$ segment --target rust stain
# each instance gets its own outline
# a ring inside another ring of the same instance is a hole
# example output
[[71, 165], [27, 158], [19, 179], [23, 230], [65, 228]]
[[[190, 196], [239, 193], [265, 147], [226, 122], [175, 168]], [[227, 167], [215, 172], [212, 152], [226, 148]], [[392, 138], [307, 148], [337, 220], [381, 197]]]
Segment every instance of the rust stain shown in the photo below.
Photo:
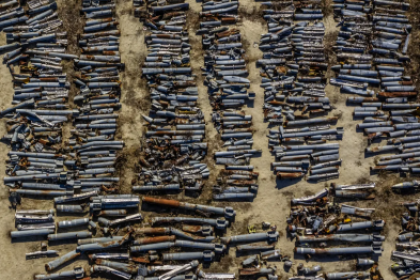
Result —
[[173, 235], [169, 235], [171, 236], [163, 236], [151, 237], [141, 238], [136, 240], [136, 243], [140, 245], [156, 243], [170, 241], [175, 241], [176, 237]]
[[410, 97], [417, 96], [417, 92], [380, 92], [379, 91], [378, 96], [385, 97]]
[[147, 263], [145, 264], [151, 263], [159, 265], [163, 264], [162, 263], [161, 261], [156, 261], [152, 262], [147, 259], [148, 258], [142, 257], [131, 257], [131, 260], [135, 261], [133, 262], [142, 263]]
[[136, 228], [136, 233], [139, 234], [143, 234], [147, 235], [148, 234], [152, 235], [157, 234], [165, 234], [169, 233], [169, 230], [166, 228], [138, 228], [137, 230]]
[[281, 172], [277, 172], [277, 177], [281, 179], [291, 179], [300, 178], [304, 176], [304, 173], [298, 172], [291, 173]]
[[165, 205], [173, 207], [178, 207], [182, 204], [178, 201], [174, 200], [163, 199], [159, 199], [150, 197], [143, 197], [143, 202], [158, 204]]

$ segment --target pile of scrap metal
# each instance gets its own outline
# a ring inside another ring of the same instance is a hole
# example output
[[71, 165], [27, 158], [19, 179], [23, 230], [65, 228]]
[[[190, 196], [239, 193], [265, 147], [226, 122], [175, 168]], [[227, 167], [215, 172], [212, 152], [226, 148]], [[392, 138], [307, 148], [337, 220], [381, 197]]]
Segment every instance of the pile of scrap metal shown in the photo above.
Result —
[[322, 21], [323, 15], [320, 7], [322, 0], [316, 0], [309, 3], [305, 1], [263, 2], [264, 10], [264, 17], [267, 21], [268, 33], [262, 36], [259, 47], [264, 54], [262, 59], [257, 60], [257, 66], [261, 68], [262, 82], [261, 86], [264, 90], [265, 102], [263, 107], [265, 120], [272, 126], [277, 127], [268, 131], [269, 147], [276, 159], [272, 164], [272, 168], [279, 179], [295, 179], [303, 177], [308, 174], [307, 180], [315, 182], [338, 177], [341, 160], [339, 156], [339, 142], [329, 143], [329, 141], [341, 140], [343, 135], [343, 127], [331, 127], [339, 118], [327, 115], [333, 109], [325, 91], [326, 81], [325, 76], [328, 66], [324, 52], [324, 41], [325, 27]]
[[[291, 238], [296, 237], [297, 246], [294, 253], [308, 255], [345, 255], [349, 254], [360, 255], [380, 255], [382, 251], [381, 246], [386, 237], [379, 234], [383, 229], [385, 224], [385, 220], [373, 220], [372, 215], [376, 209], [372, 208], [364, 208], [343, 204], [340, 205], [328, 203], [328, 188], [308, 197], [298, 198], [292, 200], [291, 216], [287, 220], [289, 224], [288, 228]], [[345, 247], [345, 243], [350, 244], [358, 243], [362, 246], [356, 247]], [[343, 247], [330, 247], [338, 244]], [[368, 235], [367, 231], [371, 231]]]
[[197, 103], [198, 97], [198, 91], [195, 77], [190, 66], [190, 52], [189, 35], [186, 27], [189, 4], [178, 1], [174, 4], [162, 5], [155, 1], [147, 1], [148, 12], [142, 8], [136, 9], [136, 14], [149, 30], [145, 37], [148, 52], [145, 61], [142, 65], [142, 75], [147, 81], [150, 93], [151, 103], [151, 108], [148, 115], [143, 115], [147, 129], [144, 133], [144, 137], [140, 161], [142, 168], [139, 175], [140, 184], [133, 187], [133, 191], [150, 192], [161, 192], [200, 191], [211, 172], [203, 161], [207, 153], [207, 145], [205, 141], [205, 127], [204, 116]]
[[[356, 269], [359, 270], [349, 271], [333, 272], [321, 274], [322, 267], [320, 265], [316, 265], [311, 267], [305, 267], [302, 262], [298, 264], [296, 274], [297, 276], [290, 277], [289, 280], [326, 280], [324, 279], [333, 280], [347, 280], [366, 279], [383, 280], [383, 279], [378, 269], [378, 265], [373, 260], [367, 259], [357, 258]], [[289, 261], [285, 263], [285, 268], [288, 269], [294, 264]], [[367, 270], [365, 269], [371, 267], [370, 271], [361, 271], [361, 269]]]
[[[35, 237], [47, 239], [51, 246], [65, 243], [77, 243], [75, 249], [46, 264], [47, 275], [36, 275], [36, 279], [46, 280], [85, 274], [84, 267], [77, 267], [73, 270], [55, 273], [51, 273], [64, 267], [83, 254], [88, 255], [91, 262], [90, 275], [110, 274], [123, 279], [131, 279], [134, 275], [152, 279], [155, 275], [171, 271], [172, 278], [177, 274], [178, 279], [211, 279], [219, 274], [208, 274], [203, 272], [188, 274], [190, 270], [196, 269], [201, 262], [206, 263], [220, 260], [222, 256], [228, 253], [229, 248], [236, 247], [237, 253], [260, 253], [262, 261], [279, 261], [282, 257], [279, 250], [275, 248], [279, 235], [274, 226], [268, 231], [217, 238], [215, 233], [224, 233], [236, 217], [236, 211], [230, 207], [221, 207], [187, 203], [171, 200], [155, 199], [151, 197], [143, 197], [143, 204], [155, 204], [168, 208], [180, 208], [192, 214], [202, 214], [205, 218], [175, 216], [155, 217], [141, 225], [143, 218], [138, 212], [140, 199], [135, 195], [109, 195], [105, 196], [82, 193], [84, 194], [59, 198], [55, 198], [56, 212], [68, 214], [84, 214], [83, 206], [74, 202], [82, 202], [90, 200], [90, 218], [82, 218], [71, 220], [62, 220], [57, 223], [58, 233], [55, 233], [54, 210], [26, 210], [15, 213], [19, 231], [10, 233], [13, 239], [23, 240], [22, 238]], [[273, 268], [258, 268], [239, 270], [240, 276], [266, 276], [270, 279], [278, 279]], [[54, 249], [28, 253], [27, 257], [44, 256], [52, 256], [58, 253]], [[164, 265], [174, 261], [187, 263], [173, 267]], [[217, 278], [235, 279], [235, 274], [224, 274]], [[96, 237], [91, 237], [100, 230], [103, 234]], [[91, 231], [75, 231], [84, 227]], [[127, 215], [128, 211], [134, 214]]]
[[332, 182], [330, 186], [330, 190], [334, 195], [334, 196], [338, 198], [345, 199], [371, 200], [375, 198], [375, 183], [358, 184], [348, 185], [340, 185], [333, 183]]
[[[27, 15], [22, 15], [25, 20], [20, 21], [6, 20], [12, 26], [3, 27], [3, 31], [6, 35], [8, 45], [0, 47], [1, 52], [8, 51], [3, 57], [12, 74], [14, 86], [14, 92], [12, 106], [0, 112], [0, 116], [7, 119], [7, 134], [3, 136], [2, 141], [9, 143], [14, 151], [8, 153], [9, 158], [6, 168], [5, 185], [10, 186], [11, 198], [15, 204], [20, 200], [19, 195], [26, 195], [52, 197], [73, 194], [74, 190], [73, 186], [65, 184], [72, 175], [66, 171], [68, 165], [73, 165], [75, 155], [62, 155], [62, 126], [73, 116], [78, 114], [78, 110], [68, 110], [69, 83], [61, 65], [62, 60], [74, 57], [64, 53], [67, 45], [66, 32], [61, 31], [62, 21], [58, 18], [56, 1], [42, 2], [34, 0], [28, 2]], [[23, 7], [18, 7], [11, 12], [11, 17], [18, 20], [17, 14], [21, 15]], [[46, 182], [55, 184], [42, 184]]]
[[[295, 276], [287, 278], [290, 280], [325, 280], [325, 279], [321, 273], [322, 267], [319, 265], [317, 265], [309, 267], [305, 267], [303, 263], [299, 263], [296, 268], [296, 273], [293, 275], [297, 275]], [[286, 261], [284, 266], [287, 271], [294, 265], [291, 261]]]
[[[420, 258], [418, 253], [420, 246], [420, 242], [416, 240], [420, 237], [419, 208], [419, 201], [406, 201], [401, 204], [406, 207], [407, 212], [403, 213], [401, 218], [402, 232], [397, 236], [396, 250], [392, 252], [391, 258], [396, 262], [391, 265], [391, 270], [401, 279], [409, 278], [412, 275], [420, 271]], [[410, 184], [410, 182], [404, 182], [404, 183], [392, 186], [400, 188], [404, 184]]]
[[254, 172], [254, 166], [250, 164], [251, 159], [260, 156], [261, 150], [253, 149], [253, 138], [252, 117], [243, 110], [245, 106], [253, 103], [255, 93], [248, 91], [251, 82], [247, 79], [249, 74], [247, 67], [246, 52], [242, 43], [243, 39], [239, 29], [234, 27], [241, 19], [238, 15], [239, 1], [203, 1], [202, 6], [200, 28], [196, 34], [202, 36], [202, 44], [204, 51], [204, 66], [201, 73], [205, 78], [204, 83], [207, 87], [211, 105], [213, 109], [212, 120], [222, 142], [222, 147], [226, 147], [226, 151], [216, 150], [214, 154], [216, 164], [226, 166], [220, 171], [217, 183], [213, 188], [213, 200], [227, 200], [246, 201], [255, 199], [258, 189], [258, 172]]
[[330, 83], [340, 87], [342, 93], [357, 94], [357, 97], [348, 97], [347, 102], [352, 106], [356, 106], [354, 112], [354, 118], [363, 119], [363, 123], [357, 125], [357, 129], [364, 132], [368, 137], [370, 145], [373, 139], [387, 137], [388, 145], [371, 145], [366, 150], [367, 154], [378, 153], [397, 153], [393, 155], [381, 156], [375, 167], [371, 168], [372, 172], [386, 171], [419, 173], [419, 154], [420, 124], [417, 118], [419, 103], [410, 101], [415, 100], [418, 93], [406, 67], [410, 61], [407, 51], [410, 41], [411, 26], [406, 14], [409, 9], [410, 4], [400, 1], [393, 1], [373, 0], [374, 10], [368, 2], [358, 4], [348, 1], [352, 5], [338, 4], [336, 10], [341, 16], [340, 24], [341, 28], [335, 49], [337, 50], [337, 58], [340, 64], [331, 68], [338, 73], [337, 78], [331, 78]]
[[80, 113], [74, 120], [74, 129], [71, 129], [71, 137], [65, 144], [65, 151], [78, 154], [78, 160], [74, 166], [79, 177], [74, 179], [76, 183], [80, 182], [81, 190], [91, 191], [95, 190], [114, 191], [113, 186], [119, 182], [119, 177], [114, 176], [115, 171], [114, 166], [118, 152], [124, 148], [124, 141], [119, 141], [114, 139], [118, 125], [117, 124], [118, 114], [114, 112], [121, 107], [119, 97], [121, 93], [119, 75], [124, 68], [119, 52], [119, 38], [120, 32], [117, 27], [119, 22], [111, 16], [115, 13], [115, 4], [113, 0], [104, 2], [99, 5], [89, 1], [83, 2], [81, 11], [87, 18], [83, 29], [84, 33], [80, 34], [78, 42], [81, 54], [79, 58], [75, 60], [77, 75], [74, 79], [74, 83], [78, 86], [79, 94], [74, 98], [73, 102], [78, 105]]
[[[119, 62], [118, 47], [118, 30], [102, 31], [117, 24], [113, 19], [102, 19], [104, 15], [109, 16], [108, 9], [116, 4], [95, 5], [87, 1], [83, 9], [90, 20], [86, 21], [85, 32], [93, 32], [81, 35], [80, 43], [83, 52], [100, 53], [104, 55], [76, 55], [65, 53], [67, 44], [66, 33], [60, 31], [62, 21], [57, 18], [57, 4], [53, 2], [28, 1], [30, 18], [25, 22], [29, 25], [21, 25], [5, 28], [9, 42], [20, 41], [14, 45], [22, 47], [4, 54], [14, 77], [15, 89], [13, 107], [3, 110], [0, 116], [8, 118], [8, 133], [2, 139], [11, 143], [13, 151], [9, 152], [7, 175], [3, 182], [11, 188], [12, 195], [26, 195], [47, 197], [70, 196], [76, 193], [107, 191], [119, 181], [119, 177], [113, 177], [116, 152], [123, 148], [124, 141], [114, 141], [117, 114], [112, 114], [113, 110], [119, 108], [119, 74], [117, 68], [124, 65]], [[78, 109], [69, 109], [68, 99], [71, 86], [67, 79], [67, 74], [63, 72], [62, 62], [67, 59], [74, 60], [81, 73], [74, 81], [80, 88], [80, 94], [74, 98], [74, 102], [82, 104]], [[64, 143], [62, 135], [63, 127], [70, 120], [76, 121], [75, 128], [71, 130], [72, 137]], [[39, 24], [39, 31], [17, 32], [23, 30], [38, 30]]]
[[269, 266], [263, 267], [264, 262], [274, 261], [278, 261], [282, 259], [282, 257], [279, 250], [269, 251], [263, 252], [259, 255], [253, 255], [247, 258], [242, 262], [243, 268], [239, 268], [239, 276], [242, 278], [256, 278], [265, 277], [269, 280], [277, 280], [278, 276], [275, 274], [277, 269], [276, 266]]

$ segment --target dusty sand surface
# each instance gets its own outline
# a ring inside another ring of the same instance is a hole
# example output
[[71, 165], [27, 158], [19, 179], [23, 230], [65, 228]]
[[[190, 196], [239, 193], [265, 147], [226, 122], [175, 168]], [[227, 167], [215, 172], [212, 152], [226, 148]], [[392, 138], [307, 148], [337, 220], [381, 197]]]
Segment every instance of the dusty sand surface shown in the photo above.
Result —
[[[294, 243], [285, 235], [286, 219], [290, 210], [290, 200], [294, 197], [309, 195], [322, 189], [331, 182], [312, 184], [305, 181], [277, 181], [270, 168], [270, 163], [274, 161], [267, 147], [267, 124], [263, 122], [263, 91], [260, 87], [259, 71], [255, 66], [255, 61], [263, 55], [254, 43], [259, 42], [261, 34], [266, 33], [266, 23], [258, 16], [259, 4], [251, 0], [241, 0], [240, 12], [246, 16], [238, 27], [247, 46], [247, 54], [249, 61], [251, 88], [256, 94], [254, 107], [245, 109], [246, 113], [253, 115], [255, 148], [262, 149], [262, 157], [252, 159], [252, 163], [260, 174], [259, 180], [260, 188], [256, 199], [251, 203], [223, 203], [232, 205], [237, 211], [237, 217], [228, 234], [237, 234], [246, 233], [247, 224], [260, 226], [262, 221], [268, 221], [277, 225], [282, 234], [278, 243], [282, 253], [294, 259], [293, 253]], [[148, 108], [148, 94], [145, 82], [140, 76], [140, 63], [144, 60], [146, 49], [142, 24], [133, 15], [132, 1], [117, 0], [117, 17], [120, 22], [121, 38], [120, 48], [122, 60], [127, 65], [122, 77], [122, 108], [120, 113], [118, 137], [127, 143], [118, 163], [121, 179], [121, 193], [127, 193], [136, 177], [137, 164], [143, 127], [140, 113], [146, 113]], [[399, 216], [403, 209], [396, 203], [404, 198], [388, 191], [391, 184], [404, 180], [396, 175], [369, 176], [369, 167], [373, 165], [374, 157], [365, 158], [364, 150], [367, 146], [367, 139], [361, 134], [356, 132], [356, 125], [359, 121], [353, 120], [352, 113], [353, 109], [345, 104], [345, 95], [340, 94], [336, 87], [328, 86], [326, 90], [334, 109], [331, 114], [341, 116], [337, 126], [343, 126], [345, 131], [343, 140], [340, 144], [340, 155], [343, 160], [340, 178], [332, 181], [344, 184], [372, 181], [377, 182], [377, 198], [373, 201], [350, 202], [349, 204], [365, 207], [377, 207], [377, 218], [386, 218], [387, 224], [384, 233], [387, 237], [383, 254], [379, 259], [380, 269], [385, 279], [395, 278], [389, 269], [391, 252], [394, 248], [395, 239], [400, 229]], [[40, 249], [40, 240], [28, 242], [11, 243], [8, 233], [14, 229], [13, 210], [9, 208], [8, 195], [8, 188], [2, 184], [5, 171], [5, 162], [9, 148], [6, 144], [0, 143], [0, 197], [2, 201], [0, 208], [2, 214], [0, 218], [0, 279], [32, 279], [34, 273], [45, 273], [44, 266], [48, 259], [25, 260], [25, 253]], [[194, 34], [197, 26], [198, 14], [201, 10], [201, 4], [190, 0], [186, 0], [191, 4], [189, 13], [192, 66], [200, 82], [200, 67], [203, 63], [200, 37]], [[199, 105], [205, 114], [207, 138], [213, 151], [217, 150], [217, 135], [210, 118], [211, 109], [205, 87], [199, 82]], [[306, 265], [320, 264], [325, 272], [349, 270], [354, 268], [355, 258], [313, 258]], [[1, 90], [0, 109], [9, 108], [13, 95], [11, 77], [6, 65], [0, 64], [0, 82]], [[246, 257], [236, 256], [232, 248], [229, 255], [222, 258], [221, 263], [213, 263], [208, 271], [227, 271], [236, 272], [240, 262]], [[46, 209], [53, 208], [53, 202], [45, 200], [35, 200], [23, 198], [21, 209]], [[75, 248], [75, 243], [49, 247], [60, 251], [60, 255]], [[295, 268], [286, 273], [280, 263], [272, 263], [278, 266], [278, 274], [286, 278], [293, 275]], [[83, 265], [87, 270], [88, 262], [82, 258], [66, 266], [65, 270], [77, 265]], [[332, 17], [325, 20], [328, 34], [336, 30]], [[199, 201], [205, 201], [211, 191], [211, 184], [207, 184]], [[214, 179], [216, 168], [210, 154], [207, 159]], [[5, 121], [1, 120], [0, 135], [6, 134]], [[0, 45], [5, 44], [5, 34], [1, 34]], [[305, 259], [300, 258], [293, 261], [306, 263]], [[189, 197], [188, 201], [197, 201]], [[58, 221], [65, 218], [58, 216]], [[80, 7], [80, 1], [75, 7]], [[409, 196], [413, 199], [419, 196]]]

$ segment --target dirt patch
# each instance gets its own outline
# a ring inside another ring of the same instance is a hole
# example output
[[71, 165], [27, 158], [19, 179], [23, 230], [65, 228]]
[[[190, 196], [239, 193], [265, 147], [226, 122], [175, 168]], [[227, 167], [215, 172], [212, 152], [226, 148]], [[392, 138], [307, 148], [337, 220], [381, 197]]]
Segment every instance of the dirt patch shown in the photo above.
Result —
[[199, 29], [200, 29], [200, 15], [194, 11], [193, 10], [189, 10], [187, 13], [188, 28], [194, 32], [195, 31]]
[[250, 6], [241, 5], [238, 10], [238, 12], [239, 16], [243, 19], [247, 19], [255, 23], [258, 22], [265, 26], [266, 22], [263, 17], [263, 8], [262, 10], [261, 6], [254, 6], [248, 7]]
[[376, 196], [374, 202], [375, 211], [373, 217], [377, 219], [384, 219], [386, 223], [383, 234], [387, 235], [391, 228], [399, 230], [401, 229], [401, 216], [407, 209], [399, 203], [404, 200], [401, 196], [392, 191], [391, 186], [395, 184], [399, 183], [404, 180], [394, 175], [384, 175], [379, 181], [376, 185]]
[[[334, 32], [327, 33], [325, 34], [324, 39], [324, 50], [329, 66], [334, 65], [337, 63], [336, 51], [335, 53], [334, 48], [334, 47], [336, 44], [337, 37], [338, 35], [338, 31], [332, 31]], [[325, 0], [328, 1], [330, 0]]]
[[359, 178], [358, 178], [355, 183], [358, 184], [366, 184], [372, 182], [371, 178], [367, 176]]
[[321, 9], [323, 14], [325, 18], [333, 14], [333, 7], [334, 1], [332, 0], [322, 0], [321, 3]]
[[119, 177], [120, 177], [119, 188], [120, 193], [131, 193], [131, 188], [133, 184], [137, 179], [136, 173], [140, 172], [139, 171], [139, 159], [141, 151], [140, 148], [140, 145], [133, 145], [129, 147], [124, 149], [118, 156], [114, 166]]
[[343, 116], [343, 112], [341, 111], [334, 111], [333, 114], [333, 116], [338, 118], [338, 120], [341, 120]]

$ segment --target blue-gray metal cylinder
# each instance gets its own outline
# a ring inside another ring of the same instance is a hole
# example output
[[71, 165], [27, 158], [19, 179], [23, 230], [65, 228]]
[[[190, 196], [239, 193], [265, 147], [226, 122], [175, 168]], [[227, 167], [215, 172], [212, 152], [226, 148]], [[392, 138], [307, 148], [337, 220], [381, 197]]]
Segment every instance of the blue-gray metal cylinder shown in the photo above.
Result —
[[46, 236], [55, 232], [54, 231], [53, 229], [40, 229], [38, 230], [19, 231], [12, 231], [10, 234], [11, 238], [24, 238], [38, 236]]
[[40, 274], [36, 274], [34, 277], [35, 280], [47, 280], [62, 279], [66, 279], [70, 278], [75, 279], [79, 279], [83, 277], [85, 272], [83, 268], [84, 267], [77, 267], [72, 270], [68, 271], [62, 271], [62, 272], [45, 275]]
[[183, 248], [191, 248], [207, 250], [211, 250], [216, 252], [217, 253], [223, 253], [226, 248], [226, 246], [221, 244], [211, 243], [195, 242], [180, 240], [176, 240], [175, 242], [175, 246]]
[[70, 232], [66, 233], [50, 234], [48, 236], [48, 240], [53, 242], [56, 241], [68, 240], [71, 239], [88, 238], [92, 237], [92, 232], [80, 231], [78, 232]]
[[189, 8], [189, 3], [178, 3], [180, 4], [176, 4], [161, 6], [152, 6], [151, 9], [152, 10], [154, 14], [159, 13], [170, 11], [184, 10], [188, 10]]
[[215, 255], [215, 253], [210, 251], [206, 251], [202, 252], [193, 252], [173, 253], [166, 253], [162, 254], [162, 257], [163, 261], [179, 261], [198, 260], [202, 260], [205, 262], [210, 262], [214, 259]]
[[322, 235], [314, 236], [316, 235], [301, 236], [297, 236], [297, 241], [300, 243], [325, 242], [332, 241], [344, 242], [365, 243], [367, 243], [377, 241], [381, 242], [385, 240], [385, 237], [380, 235], [366, 234], [331, 234], [329, 235]]
[[346, 272], [327, 273], [325, 278], [330, 279], [335, 279], [333, 280], [342, 279], [361, 279], [370, 278], [370, 272], [368, 271], [350, 271]]
[[227, 218], [231, 218], [235, 216], [236, 214], [235, 210], [231, 207], [218, 207], [207, 205], [195, 204], [183, 202], [180, 202], [176, 200], [163, 199], [159, 199], [151, 197], [144, 196], [142, 200], [144, 202], [163, 205], [171, 207], [174, 207], [181, 208], [192, 211], [212, 213], [214, 214], [221, 215], [225, 216]]
[[220, 239], [223, 244], [242, 243], [248, 243], [262, 241], [274, 242], [278, 240], [279, 234], [278, 232], [261, 232], [263, 233], [248, 234], [233, 236], [225, 237], [221, 237]]
[[320, 249], [308, 248], [297, 247], [293, 250], [298, 254], [302, 254], [307, 255], [305, 254], [314, 255], [332, 255], [361, 254], [381, 254], [382, 250], [381, 248], [376, 248], [368, 246], [369, 247], [351, 247], [329, 248], [324, 248]]
[[92, 244], [95, 243], [105, 243], [110, 242], [123, 240], [124, 236], [113, 236], [111, 237], [101, 237], [85, 239], [79, 239], [78, 241], [78, 245]]
[[82, 205], [58, 205], [56, 206], [57, 212], [66, 213], [71, 213], [80, 214], [85, 212], [84, 207], [83, 209]]
[[362, 258], [358, 258], [357, 261], [357, 265], [360, 266], [372, 266], [375, 262], [374, 260]]
[[216, 228], [221, 230], [225, 230], [229, 224], [228, 220], [218, 219], [200, 218], [178, 217], [156, 217], [151, 219], [151, 221], [153, 225], [164, 223], [175, 223], [173, 222], [182, 223], [186, 223], [199, 224], [210, 225], [216, 227]]
[[130, 257], [128, 253], [95, 253], [88, 256], [93, 260], [100, 259], [106, 259], [121, 260], [128, 261]]
[[58, 224], [58, 228], [61, 229], [75, 227], [84, 226], [88, 225], [89, 221], [89, 218], [83, 218], [79, 219], [69, 220], [64, 221], [60, 221]]
[[63, 196], [69, 196], [73, 195], [73, 191], [68, 190], [70, 191], [63, 190], [65, 191], [55, 190], [35, 190], [21, 189], [13, 190], [13, 192], [15, 192], [21, 195], [38, 196], [48, 196], [52, 197]]
[[381, 231], [385, 225], [385, 221], [383, 220], [377, 220], [373, 221], [368, 221], [358, 222], [343, 224], [339, 224], [337, 228], [337, 232], [341, 232], [357, 230], [366, 229], [372, 229], [376, 231]]
[[49, 271], [55, 270], [55, 269], [64, 264], [80, 256], [82, 254], [80, 253], [75, 250], [69, 252], [57, 259], [49, 262], [45, 265], [46, 270]]
[[149, 185], [137, 186], [133, 186], [132, 189], [134, 191], [177, 191], [181, 190], [181, 185], [179, 184], [169, 184], [165, 185]]
[[213, 194], [213, 199], [216, 200], [250, 200], [254, 199], [256, 195], [255, 193], [245, 192], [238, 193], [230, 192], [226, 192], [218, 194]]
[[168, 249], [176, 245], [175, 244], [174, 242], [160, 242], [162, 243], [157, 243], [149, 244], [138, 246], [134, 246], [130, 247], [130, 251], [135, 253], [142, 252], [146, 252], [150, 250], [159, 250]]

